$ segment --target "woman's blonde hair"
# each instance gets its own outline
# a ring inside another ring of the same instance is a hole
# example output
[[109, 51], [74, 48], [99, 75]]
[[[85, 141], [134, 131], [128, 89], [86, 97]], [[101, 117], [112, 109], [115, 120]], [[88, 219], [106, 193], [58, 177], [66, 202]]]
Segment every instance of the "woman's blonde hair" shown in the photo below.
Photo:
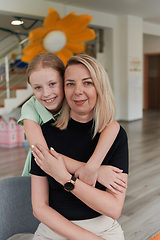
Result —
[[59, 72], [63, 80], [64, 76], [65, 67], [63, 63], [55, 54], [48, 52], [46, 53], [42, 53], [36, 56], [30, 63], [28, 67], [26, 72], [28, 81], [28, 83], [30, 83], [29, 79], [31, 74], [35, 71], [37, 71], [43, 68], [50, 68]]
[[[94, 132], [93, 137], [99, 132], [100, 132], [108, 125], [112, 122], [115, 112], [115, 104], [113, 95], [108, 76], [106, 71], [102, 65], [95, 59], [88, 55], [83, 54], [79, 54], [70, 58], [67, 63], [66, 68], [72, 65], [82, 64], [87, 68], [90, 73], [92, 79], [96, 90], [97, 92], [97, 101], [94, 110]], [[61, 129], [65, 129], [67, 127], [70, 116], [70, 108], [65, 98], [62, 108], [62, 112], [55, 125]]]

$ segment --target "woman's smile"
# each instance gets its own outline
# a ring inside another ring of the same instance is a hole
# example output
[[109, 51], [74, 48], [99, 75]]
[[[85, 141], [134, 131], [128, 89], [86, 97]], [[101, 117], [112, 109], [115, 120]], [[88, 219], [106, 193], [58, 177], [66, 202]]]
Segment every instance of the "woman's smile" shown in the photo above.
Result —
[[83, 105], [87, 100], [74, 100], [75, 104], [79, 106]]

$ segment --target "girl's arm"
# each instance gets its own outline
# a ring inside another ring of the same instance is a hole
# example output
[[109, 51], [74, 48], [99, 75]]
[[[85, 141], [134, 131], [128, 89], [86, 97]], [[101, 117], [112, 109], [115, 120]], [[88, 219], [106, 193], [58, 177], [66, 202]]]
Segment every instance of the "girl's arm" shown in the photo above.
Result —
[[[116, 219], [120, 216], [121, 212], [124, 202], [126, 191], [126, 190], [122, 193], [115, 195], [110, 192], [100, 190], [92, 187], [88, 185], [82, 181], [78, 179], [76, 181], [74, 190], [72, 190], [72, 193], [91, 208], [100, 213], [110, 217], [114, 219]], [[41, 146], [39, 145], [35, 147], [34, 148], [34, 152], [33, 154], [36, 159], [37, 164], [46, 172], [62, 185], [67, 181], [71, 179], [71, 175], [67, 170], [65, 167], [62, 156], [60, 156], [55, 150], [54, 153], [54, 157], [45, 149]], [[124, 179], [127, 183], [127, 174], [122, 173]]]
[[75, 176], [77, 177], [86, 183], [90, 185], [94, 185], [96, 183], [97, 177], [97, 171], [101, 164], [104, 159], [104, 158], [112, 145], [119, 131], [120, 127], [116, 120], [113, 120], [111, 124], [105, 127], [105, 129], [101, 132], [99, 140], [94, 152], [91, 157], [86, 164], [76, 171]]
[[24, 119], [23, 121], [25, 133], [26, 135], [26, 137], [30, 146], [31, 147], [37, 143], [41, 144], [41, 145], [47, 149], [48, 149], [48, 147], [42, 132], [40, 125], [34, 121], [28, 119]]
[[[117, 168], [116, 169], [112, 167], [107, 166], [105, 167], [106, 175], [104, 182], [103, 180], [103, 185], [110, 189], [113, 193], [118, 194], [116, 193], [120, 192], [125, 190], [127, 184], [122, 181], [122, 175], [119, 173], [123, 172]], [[28, 119], [24, 119], [23, 121], [24, 123], [24, 127], [27, 139], [31, 147], [37, 143], [48, 149], [48, 147], [42, 132], [40, 125], [34, 121]], [[86, 164], [72, 159], [63, 155], [62, 154], [67, 169], [68, 171], [69, 172], [73, 174], [79, 169], [83, 166], [87, 165]], [[92, 160], [90, 159], [88, 163], [92, 168], [92, 162], [91, 162], [93, 159], [93, 165], [98, 160], [102, 159], [102, 154], [101, 152], [99, 157], [98, 153], [99, 155], [99, 151], [100, 150], [94, 152], [96, 153], [92, 155]], [[102, 143], [105, 145], [105, 138], [103, 138], [103, 135], [106, 135], [102, 133], [101, 134]], [[99, 145], [103, 145], [100, 142], [99, 142], [96, 149], [98, 148], [99, 149]], [[101, 151], [104, 152], [105, 148]], [[103, 131], [107, 131], [107, 129]], [[109, 131], [105, 134], [109, 133]]]
[[32, 202], [33, 212], [34, 216], [46, 225], [53, 231], [57, 234], [71, 240], [80, 240], [84, 239], [93, 240], [101, 240], [104, 238], [99, 237], [96, 235], [80, 227], [68, 220], [56, 211], [49, 206], [49, 202], [48, 195], [49, 197], [48, 181], [46, 177], [42, 177], [33, 175], [31, 175], [31, 179], [32, 185], [31, 190], [32, 188]]
[[[48, 147], [45, 139], [42, 132], [41, 127], [39, 124], [34, 121], [28, 119], [24, 119], [23, 121], [24, 125], [24, 129], [25, 131], [26, 137], [30, 146], [31, 147], [37, 143], [41, 145], [47, 149], [48, 149]], [[84, 163], [79, 162], [72, 159], [68, 157], [64, 156], [63, 156], [67, 169], [70, 173], [75, 173], [76, 170], [80, 168], [80, 167], [84, 165]]]

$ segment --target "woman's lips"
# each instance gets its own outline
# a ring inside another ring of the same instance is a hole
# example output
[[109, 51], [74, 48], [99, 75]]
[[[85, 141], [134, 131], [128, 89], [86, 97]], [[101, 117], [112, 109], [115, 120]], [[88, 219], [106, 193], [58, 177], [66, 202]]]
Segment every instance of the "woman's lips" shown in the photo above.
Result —
[[79, 106], [84, 104], [87, 100], [74, 100], [75, 104]]

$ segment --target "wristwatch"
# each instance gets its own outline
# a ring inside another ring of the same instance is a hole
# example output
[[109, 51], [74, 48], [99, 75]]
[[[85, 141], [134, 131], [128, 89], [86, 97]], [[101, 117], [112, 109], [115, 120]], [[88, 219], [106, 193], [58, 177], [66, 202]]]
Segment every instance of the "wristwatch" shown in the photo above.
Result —
[[75, 186], [76, 178], [75, 176], [72, 176], [70, 180], [67, 181], [64, 185], [64, 189], [69, 192], [73, 190]]

